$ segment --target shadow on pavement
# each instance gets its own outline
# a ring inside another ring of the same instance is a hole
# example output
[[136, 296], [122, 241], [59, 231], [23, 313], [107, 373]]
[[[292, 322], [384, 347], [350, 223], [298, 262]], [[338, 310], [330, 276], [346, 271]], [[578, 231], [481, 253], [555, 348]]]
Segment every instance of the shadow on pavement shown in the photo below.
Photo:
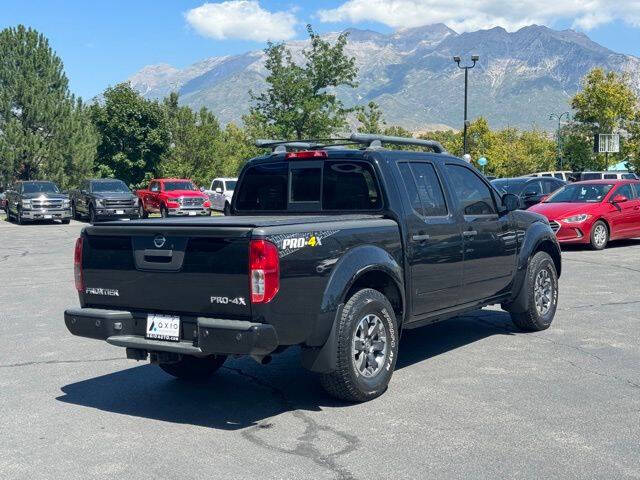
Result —
[[[227, 361], [225, 365], [210, 381], [200, 384], [191, 384], [173, 379], [154, 365], [147, 364], [62, 386], [63, 395], [56, 397], [59, 401], [121, 414], [170, 422], [189, 424], [227, 430], [236, 430], [259, 424], [264, 420], [291, 410], [318, 411], [321, 407], [350, 406], [329, 397], [320, 386], [316, 375], [300, 367], [297, 348], [292, 348], [274, 358], [273, 362], [267, 366], [260, 366], [248, 358]], [[513, 331], [508, 313], [497, 311], [483, 311], [417, 329], [404, 331], [396, 369], [402, 369], [496, 334], [509, 334]]]

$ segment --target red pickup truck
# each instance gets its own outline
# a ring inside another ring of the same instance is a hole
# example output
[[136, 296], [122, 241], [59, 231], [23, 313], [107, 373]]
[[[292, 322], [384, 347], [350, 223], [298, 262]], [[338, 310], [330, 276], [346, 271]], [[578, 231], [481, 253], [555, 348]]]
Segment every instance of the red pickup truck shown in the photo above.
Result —
[[146, 218], [151, 213], [160, 213], [162, 217], [177, 216], [203, 216], [210, 215], [210, 210], [211, 204], [208, 195], [199, 191], [191, 181], [187, 179], [155, 179], [150, 181], [148, 189], [137, 190], [136, 194], [140, 200], [139, 204], [140, 214], [140, 218]]

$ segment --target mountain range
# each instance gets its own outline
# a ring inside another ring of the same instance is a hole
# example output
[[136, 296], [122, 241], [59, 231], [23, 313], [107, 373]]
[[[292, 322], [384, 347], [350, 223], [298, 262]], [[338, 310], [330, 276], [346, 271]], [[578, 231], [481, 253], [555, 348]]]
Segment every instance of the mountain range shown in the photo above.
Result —
[[[347, 55], [355, 57], [359, 72], [357, 88], [339, 88], [337, 93], [346, 106], [363, 105], [371, 101], [380, 104], [388, 125], [399, 125], [414, 131], [422, 131], [450, 127], [459, 129], [463, 122], [464, 72], [453, 63], [452, 56], [458, 55], [468, 62], [472, 54], [480, 55], [480, 59], [475, 68], [469, 71], [469, 119], [485, 116], [492, 127], [515, 126], [523, 128], [539, 127], [551, 130], [554, 126], [548, 115], [568, 111], [570, 98], [579, 88], [582, 77], [593, 67], [628, 73], [634, 89], [640, 93], [640, 58], [614, 52], [589, 39], [585, 34], [570, 30], [557, 31], [544, 26], [532, 25], [511, 33], [500, 27], [459, 34], [442, 23], [422, 27], [401, 29], [387, 35], [370, 30], [348, 29]], [[249, 91], [260, 92], [265, 86], [264, 52], [260, 50], [242, 54], [208, 58], [181, 70], [167, 64], [148, 65], [128, 79], [133, 87], [146, 98], [161, 99], [173, 91], [179, 92], [181, 103], [196, 108], [206, 106], [214, 112], [222, 123], [239, 122], [251, 105]], [[302, 51], [309, 41], [286, 42], [296, 60], [302, 61]], [[337, 37], [338, 33], [329, 33], [323, 36], [331, 41]]]

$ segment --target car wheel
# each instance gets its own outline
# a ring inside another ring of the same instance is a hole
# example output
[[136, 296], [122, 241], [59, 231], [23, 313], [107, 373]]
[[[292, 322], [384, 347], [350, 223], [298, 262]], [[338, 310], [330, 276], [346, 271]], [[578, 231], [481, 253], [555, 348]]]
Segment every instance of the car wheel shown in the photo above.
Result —
[[92, 225], [93, 224], [96, 222], [96, 217], [94, 207], [91, 205], [90, 204], [89, 211], [89, 221]]
[[229, 216], [230, 214], [230, 204], [227, 202], [226, 201], [224, 207], [223, 212], [225, 216]]
[[608, 229], [606, 225], [602, 220], [597, 220], [594, 224], [591, 229], [590, 240], [591, 247], [596, 250], [601, 250], [605, 248], [608, 242], [609, 238], [609, 233]]
[[141, 202], [139, 206], [139, 218], [147, 218], [148, 216], [147, 212], [145, 211], [144, 207]]
[[71, 205], [71, 216], [74, 220], [78, 220], [78, 214], [76, 208], [75, 203], [74, 201]]
[[531, 260], [527, 269], [525, 281], [523, 286], [526, 290], [528, 309], [524, 312], [516, 313], [510, 312], [513, 323], [520, 329], [526, 331], [539, 331], [547, 329], [551, 324], [556, 312], [558, 297], [558, 278], [554, 262], [547, 252], [537, 252]]
[[338, 320], [337, 333], [336, 370], [321, 376], [321, 384], [329, 394], [341, 400], [361, 402], [373, 399], [385, 392], [394, 370], [397, 357], [399, 341], [397, 323], [394, 311], [388, 299], [379, 291], [371, 289], [363, 289], [354, 294], [347, 302]]
[[178, 362], [168, 363], [158, 363], [159, 367], [168, 374], [180, 379], [192, 381], [202, 381], [206, 380], [218, 370], [224, 363], [227, 357], [224, 355], [214, 355], [206, 357], [197, 357], [188, 355], [184, 355]]
[[18, 207], [16, 211], [16, 221], [18, 225], [24, 225], [25, 222], [22, 216], [22, 213], [20, 208]]
[[162, 206], [161, 209], [161, 214], [162, 218], [167, 218], [169, 217], [169, 213], [167, 208], [164, 206]]
[[64, 218], [66, 219], [62, 219], [61, 222], [63, 224], [70, 224], [70, 219], [68, 218]]

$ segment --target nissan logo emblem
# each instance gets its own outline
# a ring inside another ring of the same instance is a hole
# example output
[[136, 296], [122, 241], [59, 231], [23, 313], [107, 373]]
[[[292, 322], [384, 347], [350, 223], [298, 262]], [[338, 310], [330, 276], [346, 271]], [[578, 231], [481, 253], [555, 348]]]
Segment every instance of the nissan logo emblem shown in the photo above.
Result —
[[162, 235], [156, 235], [153, 241], [154, 245], [158, 248], [162, 248], [165, 244], [166, 242], [166, 238]]

